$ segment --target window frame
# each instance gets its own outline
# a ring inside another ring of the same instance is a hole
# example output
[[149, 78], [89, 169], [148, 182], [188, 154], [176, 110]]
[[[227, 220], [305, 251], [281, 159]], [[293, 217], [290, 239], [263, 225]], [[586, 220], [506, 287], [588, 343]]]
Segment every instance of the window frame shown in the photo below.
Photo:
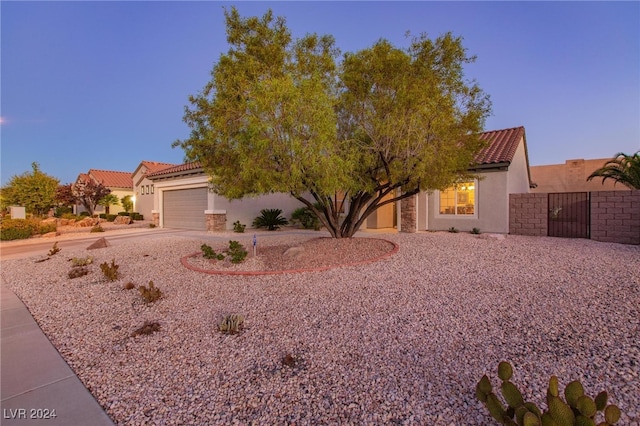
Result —
[[[436, 217], [443, 219], [478, 219], [478, 179], [473, 179], [474, 191], [474, 213], [469, 215], [465, 214], [457, 214], [457, 208], [454, 209], [456, 213], [448, 214], [440, 213], [440, 209], [441, 195], [443, 191], [439, 190], [435, 191], [436, 199]], [[456, 192], [456, 200], [457, 198], [457, 190]], [[470, 180], [465, 182], [471, 182]]]

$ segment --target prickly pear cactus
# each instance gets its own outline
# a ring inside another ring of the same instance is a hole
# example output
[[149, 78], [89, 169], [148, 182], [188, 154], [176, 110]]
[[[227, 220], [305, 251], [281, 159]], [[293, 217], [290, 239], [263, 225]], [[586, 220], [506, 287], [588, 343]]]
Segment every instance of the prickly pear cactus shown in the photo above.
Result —
[[[487, 375], [483, 376], [476, 387], [476, 396], [478, 400], [485, 404], [490, 414], [499, 424], [506, 425], [533, 426], [611, 426], [616, 424], [622, 414], [616, 405], [607, 405], [608, 396], [605, 391], [601, 392], [593, 399], [586, 395], [582, 385], [578, 380], [568, 383], [564, 391], [565, 401], [560, 397], [558, 379], [555, 375], [550, 378], [547, 393], [547, 410], [543, 412], [534, 403], [525, 401], [521, 392], [510, 380], [513, 375], [512, 365], [505, 361], [501, 361], [498, 366], [498, 376], [502, 381], [500, 389], [503, 398], [506, 403], [506, 408], [493, 391], [492, 385]], [[597, 414], [602, 413], [603, 421], [596, 423]]]

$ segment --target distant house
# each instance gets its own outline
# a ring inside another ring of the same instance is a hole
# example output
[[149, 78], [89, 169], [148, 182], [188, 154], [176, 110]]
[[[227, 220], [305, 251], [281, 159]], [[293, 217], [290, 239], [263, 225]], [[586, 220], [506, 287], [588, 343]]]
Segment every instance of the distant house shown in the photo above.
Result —
[[530, 192], [537, 193], [554, 193], [577, 192], [605, 191], [618, 190], [629, 190], [629, 188], [621, 184], [614, 184], [614, 180], [608, 179], [603, 182], [602, 178], [595, 178], [591, 181], [587, 181], [588, 176], [611, 160], [611, 158], [603, 159], [580, 159], [568, 160], [563, 164], [558, 164], [534, 166], [530, 167], [533, 180], [538, 186]]
[[233, 229], [233, 223], [237, 221], [250, 227], [255, 217], [260, 216], [260, 210], [267, 208], [277, 208], [282, 210], [285, 217], [290, 217], [292, 212], [303, 204], [288, 194], [272, 194], [254, 197], [247, 197], [241, 200], [229, 200], [222, 196], [214, 193], [209, 188], [209, 178], [198, 162], [193, 162], [170, 167], [147, 174], [146, 178], [152, 182], [154, 203], [153, 218], [158, 226], [165, 228], [217, 231]]
[[[127, 195], [133, 196], [133, 188], [131, 174], [130, 172], [114, 171], [91, 169], [86, 173], [81, 173], [76, 180], [76, 182], [85, 181], [91, 178], [95, 183], [100, 183], [111, 190], [111, 194], [115, 195], [119, 199], [119, 204], [110, 206], [109, 210], [110, 214], [116, 214], [124, 210], [120, 202], [123, 197]], [[105, 206], [97, 206], [93, 214], [98, 214], [105, 213]], [[85, 211], [84, 206], [76, 206], [76, 214]]]
[[478, 175], [478, 179], [460, 182], [455, 186], [442, 191], [422, 192], [411, 198], [401, 201], [399, 209], [390, 204], [386, 210], [380, 209], [376, 217], [369, 218], [368, 228], [393, 226], [393, 216], [397, 214], [400, 218], [401, 230], [409, 232], [428, 230], [446, 230], [454, 228], [460, 231], [470, 231], [477, 227], [481, 232], [502, 233], [509, 233], [509, 194], [526, 193], [535, 185], [530, 174], [525, 130], [524, 126], [485, 132], [480, 136], [488, 143], [476, 156], [475, 163], [469, 170]]
[[176, 166], [175, 164], [149, 161], [142, 161], [138, 166], [131, 176], [133, 184], [134, 206], [133, 211], [137, 212], [143, 215], [145, 220], [151, 220], [154, 207], [154, 196], [155, 190], [153, 182], [146, 177], [150, 174], [160, 170]]

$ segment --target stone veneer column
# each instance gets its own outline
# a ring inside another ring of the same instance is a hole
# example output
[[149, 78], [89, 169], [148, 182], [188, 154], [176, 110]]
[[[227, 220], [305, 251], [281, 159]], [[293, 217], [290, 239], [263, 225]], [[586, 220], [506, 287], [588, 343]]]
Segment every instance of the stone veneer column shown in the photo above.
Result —
[[204, 212], [206, 217], [207, 231], [211, 232], [222, 231], [226, 230], [226, 210], [207, 210]]
[[401, 218], [400, 231], [408, 233], [415, 233], [417, 230], [417, 222], [416, 199], [417, 195], [413, 195], [400, 201], [401, 214]]
[[153, 224], [157, 227], [159, 227], [160, 223], [159, 224], [160, 215], [158, 211], [154, 210], [152, 210], [152, 218]]

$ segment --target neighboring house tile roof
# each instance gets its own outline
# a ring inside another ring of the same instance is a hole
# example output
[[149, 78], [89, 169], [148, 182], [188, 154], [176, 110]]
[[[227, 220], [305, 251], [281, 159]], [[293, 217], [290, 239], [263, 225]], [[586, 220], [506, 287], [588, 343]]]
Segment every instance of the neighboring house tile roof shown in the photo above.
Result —
[[142, 161], [142, 163], [141, 164], [145, 166], [147, 170], [148, 171], [144, 174], [150, 174], [164, 169], [174, 167], [178, 165], [171, 163], [154, 162], [150, 161]]
[[147, 177], [150, 178], [176, 174], [181, 174], [185, 172], [194, 171], [202, 168], [199, 162], [190, 162], [192, 163], [187, 163], [170, 167], [155, 171], [155, 172], [147, 174]]
[[520, 141], [525, 136], [525, 131], [524, 127], [517, 127], [513, 128], [485, 132], [480, 135], [481, 139], [489, 142], [475, 157], [476, 164], [481, 165], [486, 165], [504, 163], [511, 163], [515, 154]]
[[130, 172], [113, 171], [101, 170], [89, 169], [88, 175], [98, 182], [109, 188], [124, 188], [133, 189], [133, 184], [132, 177]]

